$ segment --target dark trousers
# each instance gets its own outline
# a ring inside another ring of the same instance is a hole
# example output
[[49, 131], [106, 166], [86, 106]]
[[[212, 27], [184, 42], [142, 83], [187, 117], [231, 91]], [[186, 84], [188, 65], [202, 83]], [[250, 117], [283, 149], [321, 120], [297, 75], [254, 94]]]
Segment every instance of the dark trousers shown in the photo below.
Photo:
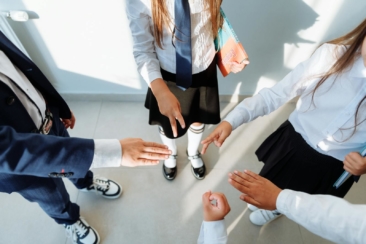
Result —
[[[0, 174], [0, 191], [8, 193], [16, 192], [22, 195], [26, 199], [31, 202], [37, 202], [44, 211], [59, 224], [72, 224], [76, 222], [80, 215], [80, 210], [78, 205], [71, 202], [62, 179], [58, 178], [46, 178], [23, 175]], [[69, 137], [68, 133], [58, 116], [58, 110], [50, 108], [54, 116], [52, 128], [49, 135], [64, 137]], [[85, 177], [80, 179], [69, 179], [79, 190], [92, 184], [93, 176], [92, 172], [88, 171]]]

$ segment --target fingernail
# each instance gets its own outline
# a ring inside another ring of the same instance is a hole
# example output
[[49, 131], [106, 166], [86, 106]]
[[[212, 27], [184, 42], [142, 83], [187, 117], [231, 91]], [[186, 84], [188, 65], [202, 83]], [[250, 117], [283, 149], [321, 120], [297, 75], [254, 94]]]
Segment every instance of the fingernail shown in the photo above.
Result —
[[242, 196], [239, 197], [241, 198], [239, 199], [244, 200], [244, 197]]
[[237, 174], [239, 172], [235, 170], [234, 173]]
[[232, 175], [232, 173], [227, 174], [231, 177]]

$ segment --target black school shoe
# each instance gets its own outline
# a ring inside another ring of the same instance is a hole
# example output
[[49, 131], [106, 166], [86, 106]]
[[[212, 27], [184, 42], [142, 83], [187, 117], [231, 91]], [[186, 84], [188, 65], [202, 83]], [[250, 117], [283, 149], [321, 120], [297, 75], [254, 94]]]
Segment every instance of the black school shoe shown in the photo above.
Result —
[[[166, 167], [164, 163], [163, 164], [162, 169], [164, 178], [170, 181], [174, 180], [177, 174], [177, 166], [173, 167], [175, 168], [170, 168]], [[171, 155], [168, 157], [176, 159], [177, 157], [177, 155]]]
[[[199, 152], [197, 152], [197, 154], [193, 156], [189, 156], [187, 150], [186, 152], [188, 156], [188, 160], [190, 161], [191, 165], [191, 171], [194, 176], [196, 179], [201, 180], [205, 178], [206, 168], [204, 163]], [[198, 168], [194, 168], [190, 160], [197, 159], [199, 158], [201, 159], [203, 164], [202, 166]]]

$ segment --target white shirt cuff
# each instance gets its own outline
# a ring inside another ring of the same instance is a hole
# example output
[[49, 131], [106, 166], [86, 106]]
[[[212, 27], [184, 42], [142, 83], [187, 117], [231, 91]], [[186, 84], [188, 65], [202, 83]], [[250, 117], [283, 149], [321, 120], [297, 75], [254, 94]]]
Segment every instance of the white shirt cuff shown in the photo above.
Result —
[[203, 228], [204, 234], [204, 243], [210, 243], [224, 241], [227, 239], [227, 233], [226, 229], [225, 220], [223, 219], [224, 220], [214, 221], [203, 221], [204, 229]]
[[94, 150], [94, 155], [92, 163], [90, 169], [95, 168], [114, 167], [118, 167], [121, 165], [122, 157], [122, 149], [120, 143], [117, 139], [95, 139], [94, 142], [95, 147]]
[[281, 213], [285, 215], [288, 213], [288, 207], [287, 205], [289, 201], [288, 200], [289, 197], [291, 197], [292, 191], [287, 189], [281, 191], [277, 198], [276, 203], [277, 210]]
[[153, 81], [159, 78], [163, 79], [162, 78], [162, 76], [160, 71], [153, 71], [151, 72], [150, 72], [146, 74], [142, 74], [143, 77], [145, 81], [149, 84]]

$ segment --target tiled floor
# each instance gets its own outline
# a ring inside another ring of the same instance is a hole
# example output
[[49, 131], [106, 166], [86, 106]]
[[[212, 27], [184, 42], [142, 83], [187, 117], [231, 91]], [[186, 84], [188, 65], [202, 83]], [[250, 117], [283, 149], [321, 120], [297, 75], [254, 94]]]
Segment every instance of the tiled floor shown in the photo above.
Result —
[[[120, 182], [124, 190], [122, 197], [116, 200], [101, 199], [92, 194], [78, 192], [72, 184], [65, 180], [71, 199], [81, 205], [81, 213], [91, 225], [97, 229], [102, 239], [102, 243], [111, 244], [118, 243], [137, 244], [187, 244], [196, 243], [202, 219], [201, 195], [208, 190], [225, 192], [232, 209], [226, 219], [229, 235], [229, 243], [272, 243], [286, 244], [319, 243], [330, 243], [316, 236], [297, 224], [283, 217], [263, 227], [257, 227], [250, 223], [246, 206], [239, 198], [239, 192], [230, 186], [227, 181], [227, 173], [235, 169], [241, 170], [248, 169], [258, 172], [262, 166], [253, 153], [260, 143], [282, 123], [294, 108], [294, 104], [287, 104], [273, 114], [258, 119], [237, 129], [232, 134], [221, 149], [211, 146], [204, 158], [209, 172], [203, 181], [197, 181], [191, 174], [185, 155], [187, 141], [185, 137], [178, 140], [178, 177], [172, 182], [166, 181], [162, 176], [161, 165], [142, 168], [119, 168], [94, 170], [95, 174], [103, 175]], [[141, 103], [103, 102], [68, 102], [77, 118], [76, 129], [69, 131], [73, 137], [100, 138], [113, 138], [140, 137], [146, 140], [160, 142], [156, 127], [152, 127], [147, 124], [147, 112]], [[0, 244], [30, 243], [35, 244], [57, 244], [72, 243], [66, 239], [63, 227], [58, 225], [50, 218], [34, 203], [29, 203], [17, 194], [8, 195], [0, 192]], [[366, 181], [363, 177], [352, 189], [346, 198], [354, 203], [366, 203]], [[221, 104], [223, 117], [235, 104]], [[204, 135], [208, 135], [215, 126], [208, 126]]]

